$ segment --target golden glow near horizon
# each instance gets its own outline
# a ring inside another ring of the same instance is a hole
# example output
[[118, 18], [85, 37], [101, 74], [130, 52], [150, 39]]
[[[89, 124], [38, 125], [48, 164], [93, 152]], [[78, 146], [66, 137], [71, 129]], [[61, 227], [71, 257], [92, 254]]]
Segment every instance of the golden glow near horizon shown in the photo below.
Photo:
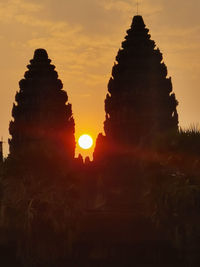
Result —
[[91, 148], [93, 144], [93, 140], [91, 136], [87, 134], [84, 134], [80, 136], [78, 140], [78, 143], [81, 148], [86, 150]]

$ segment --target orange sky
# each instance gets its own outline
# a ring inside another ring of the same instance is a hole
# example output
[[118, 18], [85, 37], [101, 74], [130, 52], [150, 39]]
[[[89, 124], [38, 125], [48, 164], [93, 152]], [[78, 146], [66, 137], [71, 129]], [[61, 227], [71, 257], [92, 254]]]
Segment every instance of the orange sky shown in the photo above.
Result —
[[[23, 77], [26, 67], [36, 48], [45, 48], [56, 67], [57, 71], [71, 102], [76, 125], [76, 138], [82, 133], [90, 133], [95, 139], [99, 132], [103, 132], [104, 110], [104, 99], [106, 94], [108, 82], [115, 57], [127, 30], [131, 24], [132, 18], [136, 13], [136, 1], [131, 0], [28, 0], [0, 0], [0, 46], [1, 50], [0, 67], [1, 72], [0, 79], [1, 88], [0, 93], [0, 134], [7, 142], [9, 121], [11, 120], [11, 111], [19, 80]], [[180, 125], [186, 127], [200, 122], [200, 106], [199, 102], [200, 94], [200, 15], [200, 0], [140, 0], [140, 7], [139, 12], [143, 17], [153, 39], [164, 55], [164, 61], [168, 68], [168, 72], [172, 79], [174, 91], [179, 102], [178, 108]], [[3, 152], [8, 153], [8, 147], [5, 143]], [[84, 156], [92, 153], [92, 149], [88, 152], [84, 152]], [[78, 149], [77, 153], [82, 151]]]

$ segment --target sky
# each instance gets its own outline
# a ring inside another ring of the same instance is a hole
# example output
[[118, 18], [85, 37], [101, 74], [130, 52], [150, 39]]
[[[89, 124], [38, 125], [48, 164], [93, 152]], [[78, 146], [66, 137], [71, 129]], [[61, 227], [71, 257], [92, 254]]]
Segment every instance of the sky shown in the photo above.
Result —
[[[23, 0], [0, 0], [0, 106], [0, 134], [4, 141], [4, 154], [8, 154], [8, 146], [7, 141], [9, 137], [8, 129], [15, 95], [19, 89], [18, 82], [22, 79], [29, 61], [33, 56], [34, 50], [38, 48], [45, 48], [61, 79], [67, 92], [72, 108], [76, 126], [76, 139], [83, 133], [89, 133], [95, 140], [99, 132], [103, 132], [103, 123], [105, 118], [104, 101], [107, 90], [107, 85], [117, 53], [126, 34], [126, 30], [130, 27], [133, 16], [137, 14], [136, 0]], [[200, 0], [139, 0], [139, 14], [143, 16], [144, 21], [150, 32], [152, 38], [163, 54], [164, 61], [168, 69], [168, 75], [172, 77], [173, 89], [179, 102], [178, 110], [179, 114], [179, 126], [186, 128], [199, 125], [200, 119]], [[93, 148], [86, 152], [78, 148], [76, 153], [92, 156]]]

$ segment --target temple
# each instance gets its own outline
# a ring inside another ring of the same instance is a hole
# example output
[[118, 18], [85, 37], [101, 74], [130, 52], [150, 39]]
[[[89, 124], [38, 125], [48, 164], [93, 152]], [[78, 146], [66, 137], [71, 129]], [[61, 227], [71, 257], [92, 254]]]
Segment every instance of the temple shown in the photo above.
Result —
[[[167, 69], [160, 51], [156, 46], [154, 41], [150, 39], [149, 31], [145, 26], [142, 16], [136, 15], [133, 19], [131, 27], [127, 32], [125, 39], [122, 43], [122, 47], [117, 54], [115, 63], [112, 70], [112, 75], [108, 84], [108, 93], [105, 100], [105, 105], [106, 119], [104, 123], [104, 127], [106, 139], [103, 143], [109, 144], [109, 151], [117, 152], [121, 153], [131, 151], [137, 146], [146, 147], [154, 146], [155, 142], [160, 138], [164, 138], [178, 131], [178, 116], [176, 108], [178, 103], [172, 90], [171, 78], [167, 76]], [[98, 137], [94, 158], [100, 154], [99, 150]], [[102, 137], [100, 137], [100, 142], [102, 142]]]
[[[191, 181], [196, 184], [195, 175], [196, 167], [200, 165], [198, 158], [195, 162], [192, 157], [183, 164], [181, 158], [185, 153], [179, 153], [177, 101], [172, 89], [172, 83], [163, 60], [161, 52], [150, 38], [149, 31], [145, 26], [142, 16], [136, 15], [116, 57], [108, 85], [108, 91], [105, 101], [105, 119], [104, 126], [105, 134], [100, 133], [97, 139], [92, 163], [87, 157], [84, 164], [82, 157], [74, 158], [75, 141], [74, 136], [74, 123], [71, 104], [68, 103], [68, 97], [47, 53], [44, 49], [37, 49], [20, 84], [20, 90], [16, 93], [15, 102], [12, 111], [13, 121], [10, 122], [10, 154], [5, 163], [3, 190], [0, 214], [0, 224], [4, 223], [1, 233], [8, 235], [7, 241], [14, 240], [14, 254], [24, 266], [79, 266], [83, 267], [96, 266], [103, 267], [120, 266], [157, 266], [161, 267], [182, 266], [180, 255], [184, 255], [187, 247], [187, 231], [190, 227], [190, 219], [193, 215], [194, 202], [199, 210], [199, 189], [193, 188]], [[192, 197], [183, 208], [182, 199], [179, 195], [181, 186], [185, 200], [187, 186], [191, 187], [190, 191], [195, 190], [196, 200]], [[186, 163], [193, 168], [192, 176], [179, 167]], [[197, 226], [199, 221], [199, 217], [195, 222], [194, 233], [199, 244]], [[182, 221], [186, 221], [184, 227], [181, 226]], [[184, 215], [191, 210], [190, 216]], [[20, 266], [10, 264], [6, 266]], [[165, 158], [159, 157], [164, 154]]]
[[9, 130], [11, 135], [10, 144], [10, 158], [31, 157], [38, 158], [42, 153], [58, 159], [72, 159], [74, 156], [75, 145], [74, 130], [74, 120], [72, 116], [71, 104], [66, 104], [68, 97], [66, 92], [62, 90], [63, 86], [62, 82], [58, 79], [58, 75], [55, 70], [55, 66], [50, 63], [47, 52], [43, 49], [37, 49], [34, 54], [34, 56], [27, 68], [29, 69], [25, 73], [24, 78], [19, 83], [20, 89], [15, 98], [16, 102], [13, 106], [12, 115], [14, 120], [10, 122], [10, 126]]

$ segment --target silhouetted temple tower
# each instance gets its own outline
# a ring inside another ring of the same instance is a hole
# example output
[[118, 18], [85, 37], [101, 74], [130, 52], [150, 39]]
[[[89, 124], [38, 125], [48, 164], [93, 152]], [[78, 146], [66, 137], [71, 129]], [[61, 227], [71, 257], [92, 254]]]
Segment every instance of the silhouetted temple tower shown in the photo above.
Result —
[[0, 143], [0, 163], [3, 162], [3, 140], [1, 140]]
[[29, 70], [25, 72], [24, 78], [19, 82], [20, 88], [19, 92], [16, 93], [16, 104], [13, 105], [12, 114], [14, 120], [10, 122], [10, 126], [9, 130], [12, 137], [10, 141], [10, 158], [16, 158], [33, 156], [36, 158], [41, 156], [41, 154], [50, 157], [55, 157], [59, 160], [61, 158], [73, 158], [74, 156], [75, 145], [74, 130], [74, 120], [72, 116], [71, 104], [66, 104], [68, 100], [68, 97], [66, 92], [62, 90], [63, 86], [62, 82], [58, 79], [58, 75], [54, 65], [50, 64], [51, 61], [48, 57], [47, 52], [43, 49], [37, 49], [32, 60], [30, 60], [30, 65], [26, 66]]
[[118, 147], [131, 147], [137, 145], [151, 145], [157, 137], [176, 132], [178, 129], [178, 116], [176, 108], [177, 104], [175, 96], [172, 92], [172, 87], [171, 78], [167, 78], [167, 68], [163, 62], [163, 58], [161, 52], [156, 46], [154, 41], [150, 39], [149, 31], [145, 26], [142, 16], [136, 15], [133, 19], [131, 27], [127, 32], [127, 35], [122, 43], [122, 47], [119, 51], [116, 57], [116, 62], [113, 67], [112, 72], [112, 76], [108, 84], [108, 93], [106, 97], [105, 103], [106, 119], [104, 125], [105, 132], [108, 143], [112, 143]]

